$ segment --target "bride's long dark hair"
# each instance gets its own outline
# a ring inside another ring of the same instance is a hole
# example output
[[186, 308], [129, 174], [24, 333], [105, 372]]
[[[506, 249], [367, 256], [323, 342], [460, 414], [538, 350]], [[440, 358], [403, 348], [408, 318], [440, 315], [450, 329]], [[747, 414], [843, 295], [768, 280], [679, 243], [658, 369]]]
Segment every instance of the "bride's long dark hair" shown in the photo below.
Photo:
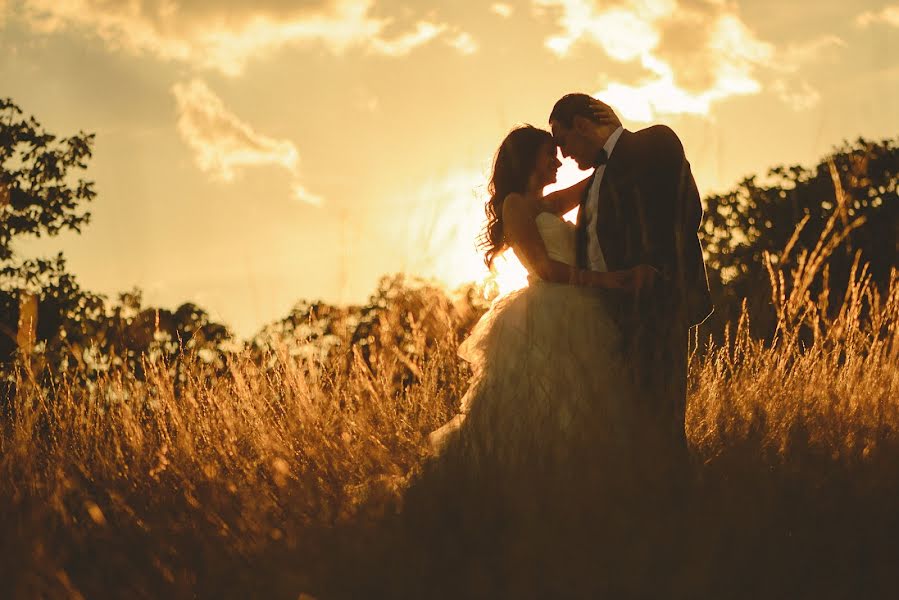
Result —
[[485, 252], [485, 263], [490, 269], [494, 260], [506, 247], [502, 217], [503, 203], [506, 197], [512, 193], [525, 194], [529, 179], [535, 168], [540, 150], [548, 143], [554, 142], [552, 136], [548, 131], [529, 125], [515, 127], [504, 139], [495, 155], [492, 174], [487, 189], [490, 196], [485, 206], [487, 224], [481, 236], [479, 246]]

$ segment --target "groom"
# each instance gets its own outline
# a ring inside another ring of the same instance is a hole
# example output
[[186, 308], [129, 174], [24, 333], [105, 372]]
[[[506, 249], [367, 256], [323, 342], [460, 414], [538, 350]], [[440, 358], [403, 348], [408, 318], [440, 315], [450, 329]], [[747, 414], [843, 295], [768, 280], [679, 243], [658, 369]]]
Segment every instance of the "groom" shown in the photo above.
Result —
[[704, 321], [713, 310], [698, 232], [702, 215], [700, 197], [680, 140], [671, 129], [661, 124], [634, 132], [626, 131], [610, 107], [588, 95], [575, 93], [560, 98], [553, 107], [549, 120], [554, 137], [563, 155], [574, 159], [581, 169], [595, 168], [594, 175], [581, 200], [577, 226], [578, 266], [586, 270], [631, 271], [635, 289], [621, 297], [615, 309], [624, 339], [624, 354], [647, 416], [647, 440], [676, 455], [686, 455], [685, 419], [689, 328]]

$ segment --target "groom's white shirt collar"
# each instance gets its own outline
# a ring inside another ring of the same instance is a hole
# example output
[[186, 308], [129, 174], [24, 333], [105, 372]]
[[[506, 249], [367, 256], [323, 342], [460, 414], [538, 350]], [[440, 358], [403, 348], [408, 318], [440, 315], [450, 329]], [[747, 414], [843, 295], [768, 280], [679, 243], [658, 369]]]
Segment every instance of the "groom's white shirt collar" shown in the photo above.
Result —
[[623, 126], [619, 125], [619, 127], [612, 133], [604, 144], [603, 148], [606, 152], [608, 158], [610, 158], [619, 138], [620, 138], [624, 130]]

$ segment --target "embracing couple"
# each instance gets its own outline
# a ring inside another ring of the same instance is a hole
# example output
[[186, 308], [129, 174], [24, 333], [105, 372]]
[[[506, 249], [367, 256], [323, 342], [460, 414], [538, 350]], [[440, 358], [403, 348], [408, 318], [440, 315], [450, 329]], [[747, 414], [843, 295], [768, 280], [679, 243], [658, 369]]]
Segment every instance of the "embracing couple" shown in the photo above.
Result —
[[[685, 432], [689, 329], [710, 315], [712, 307], [698, 231], [702, 215], [700, 198], [680, 140], [670, 128], [658, 125], [635, 132], [626, 131], [611, 107], [585, 94], [569, 94], [557, 101], [549, 117], [551, 132], [530, 126], [515, 128], [502, 142], [495, 158], [486, 208], [488, 223], [484, 238], [487, 264], [510, 246], [529, 272], [529, 286], [498, 298], [461, 345], [458, 353], [471, 364], [473, 376], [457, 416], [429, 436], [436, 453], [406, 494], [405, 511], [409, 537], [435, 540], [428, 550], [416, 569], [437, 576], [449, 570], [457, 575], [447, 597], [481, 588], [485, 597], [574, 597], [576, 589], [586, 597], [645, 597], [648, 588], [675, 589], [686, 533], [683, 516], [689, 503], [690, 464]], [[543, 189], [556, 181], [559, 151], [593, 174], [574, 186], [544, 196]], [[561, 216], [579, 206], [577, 226]]]
[[[459, 416], [432, 435], [432, 442], [439, 446], [460, 429], [483, 450], [529, 461], [545, 453], [564, 453], [573, 439], [582, 436], [586, 444], [622, 449], [630, 446], [630, 453], [686, 454], [685, 419], [689, 330], [713, 312], [698, 230], [702, 214], [699, 194], [680, 140], [669, 127], [658, 125], [634, 132], [624, 129], [611, 107], [587, 94], [573, 93], [558, 99], [549, 116], [550, 132], [530, 126], [515, 128], [503, 141], [496, 154], [486, 208], [488, 222], [483, 241], [488, 265], [509, 246], [529, 272], [530, 285], [497, 301], [462, 344], [459, 354], [472, 364], [475, 375]], [[555, 182], [558, 168], [557, 149], [584, 170], [593, 168], [593, 175], [570, 187], [544, 196], [543, 188]], [[562, 219], [562, 215], [579, 206], [576, 226]]]

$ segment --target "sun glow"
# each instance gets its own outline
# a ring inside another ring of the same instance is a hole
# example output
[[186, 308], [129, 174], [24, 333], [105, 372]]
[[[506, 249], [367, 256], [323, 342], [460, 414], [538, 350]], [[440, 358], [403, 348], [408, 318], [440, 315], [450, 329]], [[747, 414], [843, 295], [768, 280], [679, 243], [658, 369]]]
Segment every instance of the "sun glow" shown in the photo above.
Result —
[[490, 274], [482, 282], [485, 298], [490, 299], [500, 297], [528, 286], [528, 272], [510, 247], [495, 258]]
[[[459, 170], [447, 174], [442, 177], [424, 182], [414, 194], [419, 200], [403, 221], [396, 220], [396, 240], [403, 239], [407, 242], [395, 248], [405, 257], [405, 271], [434, 278], [450, 289], [473, 283], [481, 287], [485, 298], [493, 299], [528, 286], [527, 271], [512, 249], [507, 249], [496, 258], [491, 271], [486, 268], [483, 255], [476, 242], [484, 225], [484, 205], [486, 201], [486, 175], [478, 170]], [[545, 188], [544, 194], [571, 186], [590, 174], [579, 169], [573, 160], [561, 158], [562, 165], [557, 174], [557, 182]], [[577, 208], [563, 217], [574, 223], [577, 214]]]

